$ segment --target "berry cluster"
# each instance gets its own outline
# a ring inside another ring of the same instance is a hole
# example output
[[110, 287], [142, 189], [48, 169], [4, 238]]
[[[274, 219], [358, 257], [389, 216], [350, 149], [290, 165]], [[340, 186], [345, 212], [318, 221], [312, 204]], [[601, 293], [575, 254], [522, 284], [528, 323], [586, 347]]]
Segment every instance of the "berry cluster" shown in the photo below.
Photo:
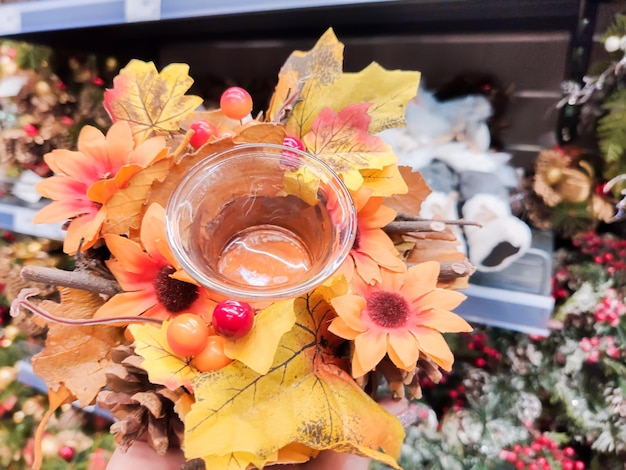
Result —
[[[223, 92], [220, 98], [220, 110], [228, 118], [240, 121], [250, 115], [253, 107], [253, 101], [250, 94], [244, 89], [240, 87], [230, 87]], [[195, 132], [190, 139], [190, 144], [193, 148], [197, 149], [204, 145], [212, 138], [217, 138], [221, 136], [221, 131], [217, 125], [209, 121], [203, 120], [197, 120], [190, 125], [190, 129]]]
[[586, 361], [590, 363], [598, 363], [602, 353], [606, 354], [609, 358], [618, 359], [622, 356], [620, 349], [616, 344], [614, 336], [605, 336], [601, 338], [597, 336], [589, 338], [583, 338], [578, 342], [581, 349], [586, 355]]
[[192, 357], [194, 366], [201, 372], [205, 372], [222, 368], [229, 364], [233, 360], [226, 356], [224, 349], [225, 343], [225, 338], [237, 339], [246, 336], [253, 327], [254, 319], [254, 310], [248, 303], [232, 300], [226, 300], [217, 304], [213, 313], [212, 324], [207, 324], [200, 316], [190, 313], [179, 314], [170, 321], [167, 327], [167, 339], [170, 349], [177, 355], [183, 357]]
[[589, 231], [573, 238], [573, 245], [583, 254], [592, 258], [593, 262], [604, 267], [608, 273], [612, 275], [619, 271], [626, 271], [626, 239], [618, 239], [608, 234], [601, 235], [593, 231]]
[[467, 344], [467, 348], [480, 354], [480, 357], [475, 359], [475, 365], [480, 368], [484, 368], [489, 362], [498, 362], [501, 358], [501, 354], [498, 350], [487, 345], [488, 337], [484, 332], [476, 332], [471, 335], [471, 339]]
[[619, 325], [621, 317], [626, 313], [626, 306], [619, 297], [615, 289], [608, 289], [605, 296], [597, 306], [594, 316], [597, 322], [601, 323], [605, 323], [612, 327], [616, 327]]
[[537, 438], [528, 446], [516, 445], [510, 450], [504, 449], [500, 452], [500, 458], [513, 465], [516, 470], [554, 470], [559, 468], [563, 470], [584, 470], [585, 466], [584, 462], [580, 460], [574, 460], [575, 454], [575, 450], [571, 447], [559, 448], [557, 443], [551, 439], [546, 435], [542, 435]]

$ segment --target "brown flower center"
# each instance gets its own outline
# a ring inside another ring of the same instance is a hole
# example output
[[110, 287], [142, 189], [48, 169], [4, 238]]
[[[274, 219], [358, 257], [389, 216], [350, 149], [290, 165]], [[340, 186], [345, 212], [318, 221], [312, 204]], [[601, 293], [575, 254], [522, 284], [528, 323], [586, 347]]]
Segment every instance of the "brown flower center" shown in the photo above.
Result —
[[359, 228], [357, 228], [355, 237], [352, 248], [354, 250], [358, 250], [359, 248], [360, 233], [358, 229]]
[[409, 317], [410, 311], [409, 305], [403, 296], [394, 292], [379, 291], [370, 295], [367, 300], [367, 309], [372, 320], [379, 325], [384, 327], [395, 328], [402, 326], [406, 323]]
[[160, 303], [171, 313], [179, 313], [189, 308], [198, 297], [198, 289], [196, 285], [175, 279], [170, 277], [176, 270], [171, 266], [165, 266], [159, 272], [154, 281], [154, 285], [157, 297]]

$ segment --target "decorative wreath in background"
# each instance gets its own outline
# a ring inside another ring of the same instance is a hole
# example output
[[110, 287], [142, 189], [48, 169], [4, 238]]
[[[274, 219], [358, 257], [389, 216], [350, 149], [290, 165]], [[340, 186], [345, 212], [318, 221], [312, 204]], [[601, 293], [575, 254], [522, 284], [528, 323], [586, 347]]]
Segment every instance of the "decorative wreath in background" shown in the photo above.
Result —
[[[465, 299], [456, 289], [464, 287], [473, 268], [459, 251], [448, 225], [456, 221], [420, 220], [413, 216], [430, 190], [419, 174], [398, 166], [395, 154], [376, 134], [385, 129], [404, 125], [405, 104], [418, 92], [419, 72], [389, 71], [374, 63], [357, 73], [343, 73], [343, 46], [329, 29], [309, 52], [294, 51], [281, 69], [269, 109], [255, 118], [249, 115], [253, 104], [243, 89], [226, 90], [219, 110], [197, 112], [202, 98], [185, 94], [193, 83], [186, 64], [171, 64], [159, 72], [152, 63], [133, 60], [115, 78], [113, 88], [105, 91], [104, 104], [114, 123], [105, 135], [89, 125], [82, 129], [76, 150], [55, 149], [44, 157], [54, 174], [37, 185], [38, 192], [52, 201], [37, 214], [36, 223], [66, 222], [65, 252], [76, 256], [73, 272], [27, 266], [21, 276], [59, 286], [56, 297], [44, 297], [34, 289], [24, 289], [12, 307], [13, 316], [34, 314], [33, 321], [48, 324], [46, 347], [31, 360], [35, 373], [47, 382], [51, 406], [38, 431], [39, 442], [48, 419], [61, 404], [77, 401], [82, 406], [96, 404], [111, 411], [116, 420], [111, 429], [123, 450], [143, 436], [158, 453], [180, 444], [188, 460], [202, 459], [208, 468], [243, 469], [281, 462], [304, 462], [327, 448], [369, 457], [396, 468], [404, 436], [403, 425], [375, 401], [381, 382], [394, 397], [420, 397], [419, 379], [425, 375], [437, 383], [443, 370], [450, 370], [454, 359], [442, 333], [469, 331], [471, 326], [451, 311]], [[299, 147], [326, 163], [342, 178], [357, 208], [357, 240], [339, 272], [305, 296], [278, 301], [259, 309], [237, 299], [226, 299], [238, 314], [231, 324], [223, 319], [224, 301], [193, 280], [176, 262], [169, 247], [164, 224], [165, 207], [173, 189], [194, 164], [215, 153], [245, 143], [288, 144]]]

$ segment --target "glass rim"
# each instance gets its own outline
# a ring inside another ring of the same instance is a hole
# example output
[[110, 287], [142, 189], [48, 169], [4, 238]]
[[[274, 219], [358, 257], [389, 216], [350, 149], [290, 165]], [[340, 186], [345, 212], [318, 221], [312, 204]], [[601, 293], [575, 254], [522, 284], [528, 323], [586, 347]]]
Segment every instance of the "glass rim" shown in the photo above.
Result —
[[[298, 297], [312, 290], [334, 274], [348, 256], [356, 238], [357, 220], [356, 209], [349, 191], [342, 179], [329, 165], [310, 153], [284, 145], [265, 143], [238, 144], [210, 155], [193, 165], [175, 187], [167, 202], [165, 220], [167, 241], [174, 257], [184, 271], [202, 286], [215, 293], [229, 298], [262, 302]], [[200, 174], [208, 165], [224, 163], [229, 154], [245, 152], [263, 151], [271, 149], [269, 155], [274, 158], [279, 158], [284, 150], [299, 155], [308, 163], [312, 163], [318, 173], [328, 177], [325, 183], [332, 183], [333, 190], [341, 195], [337, 199], [341, 202], [342, 213], [346, 214], [346, 227], [343, 231], [349, 235], [341, 241], [338, 252], [310, 277], [305, 278], [301, 283], [272, 286], [246, 286], [235, 283], [230, 283], [209, 275], [197, 263], [192, 261], [182, 239], [179, 220], [180, 216], [175, 214], [180, 208], [190, 187], [194, 187]]]

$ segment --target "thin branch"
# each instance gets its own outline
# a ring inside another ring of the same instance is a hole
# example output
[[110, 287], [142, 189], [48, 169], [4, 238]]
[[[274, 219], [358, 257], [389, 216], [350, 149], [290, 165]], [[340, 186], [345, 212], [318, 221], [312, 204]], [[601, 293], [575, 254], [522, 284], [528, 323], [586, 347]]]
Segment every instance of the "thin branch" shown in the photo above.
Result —
[[383, 227], [384, 231], [389, 234], [396, 233], [423, 232], [440, 232], [444, 231], [447, 225], [454, 225], [465, 226], [469, 225], [476, 226], [482, 226], [479, 223], [468, 221], [462, 219], [456, 220], [419, 219], [409, 220], [399, 220], [397, 219]]
[[22, 278], [32, 281], [47, 284], [74, 288], [113, 296], [121, 291], [119, 284], [114, 280], [105, 279], [85, 271], [80, 270], [68, 271], [59, 269], [40, 266], [24, 266], [20, 274]]
[[475, 267], [467, 260], [463, 261], [453, 262], [440, 262], [440, 273], [438, 279], [441, 282], [448, 282], [461, 277], [469, 276], [475, 272]]

